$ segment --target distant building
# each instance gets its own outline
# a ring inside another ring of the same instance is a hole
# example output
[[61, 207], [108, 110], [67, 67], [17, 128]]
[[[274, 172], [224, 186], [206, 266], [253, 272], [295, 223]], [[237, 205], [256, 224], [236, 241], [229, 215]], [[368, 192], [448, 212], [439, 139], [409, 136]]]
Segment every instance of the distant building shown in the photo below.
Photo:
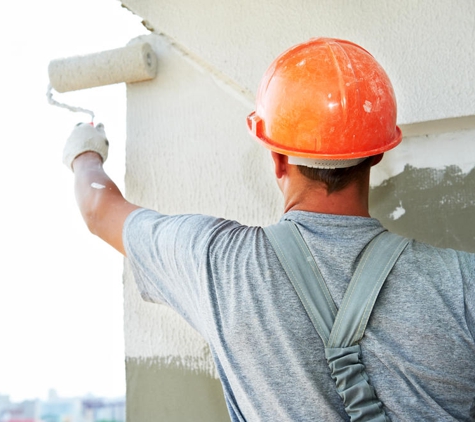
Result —
[[109, 399], [92, 397], [80, 398], [67, 398], [59, 397], [54, 390], [50, 391], [48, 400], [30, 400], [17, 403], [10, 401], [9, 396], [4, 395], [0, 395], [0, 422], [125, 422], [125, 398]]
[[29, 400], [18, 403], [11, 402], [9, 396], [5, 395], [0, 395], [0, 422], [40, 422], [38, 415], [38, 400]]

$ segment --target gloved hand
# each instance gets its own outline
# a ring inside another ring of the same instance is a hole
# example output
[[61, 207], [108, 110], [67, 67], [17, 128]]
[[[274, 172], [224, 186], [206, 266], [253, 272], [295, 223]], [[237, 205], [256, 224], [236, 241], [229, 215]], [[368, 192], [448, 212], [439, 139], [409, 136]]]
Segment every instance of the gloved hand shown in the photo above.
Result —
[[88, 123], [78, 123], [75, 127], [71, 134], [67, 140], [63, 152], [63, 162], [69, 169], [73, 170], [72, 165], [73, 160], [79, 155], [85, 152], [92, 151], [98, 153], [101, 157], [103, 162], [106, 161], [108, 154], [109, 143], [106, 137], [103, 124], [99, 124], [95, 127]]

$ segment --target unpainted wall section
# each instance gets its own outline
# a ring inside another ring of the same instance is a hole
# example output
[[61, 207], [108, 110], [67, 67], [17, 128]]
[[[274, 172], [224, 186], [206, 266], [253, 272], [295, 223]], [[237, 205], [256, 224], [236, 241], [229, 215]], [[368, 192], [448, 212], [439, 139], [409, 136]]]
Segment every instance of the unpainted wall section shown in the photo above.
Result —
[[375, 167], [372, 173], [372, 188], [370, 194], [370, 208], [372, 216], [378, 218], [386, 228], [396, 233], [438, 246], [475, 252], [475, 129], [420, 136], [412, 136], [404, 138], [403, 143], [395, 149], [386, 153], [382, 163]]

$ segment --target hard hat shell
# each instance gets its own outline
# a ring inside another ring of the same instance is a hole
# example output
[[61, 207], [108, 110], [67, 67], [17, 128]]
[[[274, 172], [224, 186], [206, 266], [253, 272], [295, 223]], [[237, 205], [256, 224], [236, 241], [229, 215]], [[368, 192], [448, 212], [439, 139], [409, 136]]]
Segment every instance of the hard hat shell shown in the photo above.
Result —
[[372, 156], [391, 149], [401, 142], [402, 134], [396, 124], [397, 110], [394, 92], [387, 74], [370, 53], [352, 42], [329, 38], [315, 38], [291, 48], [277, 57], [264, 74], [259, 86], [256, 99], [256, 110], [248, 116], [247, 122], [250, 132], [269, 149], [290, 156], [334, 160], [345, 160]]

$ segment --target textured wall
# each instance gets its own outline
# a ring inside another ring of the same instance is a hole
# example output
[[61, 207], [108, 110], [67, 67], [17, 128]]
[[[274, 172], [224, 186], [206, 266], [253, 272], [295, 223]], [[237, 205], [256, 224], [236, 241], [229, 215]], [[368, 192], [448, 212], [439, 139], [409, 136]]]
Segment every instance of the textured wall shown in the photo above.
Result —
[[[167, 213], [204, 213], [238, 220], [246, 224], [268, 224], [278, 219], [282, 209], [281, 199], [274, 180], [268, 153], [249, 138], [245, 126], [245, 117], [253, 108], [253, 96], [262, 73], [275, 56], [288, 46], [315, 36], [333, 36], [350, 39], [368, 48], [385, 67], [394, 83], [399, 105], [399, 120], [406, 136], [401, 146], [388, 154], [372, 175], [371, 212], [391, 230], [444, 246], [475, 250], [475, 231], [469, 229], [474, 209], [475, 168], [474, 151], [475, 124], [474, 79], [475, 3], [452, 0], [442, 2], [388, 1], [321, 1], [273, 0], [265, 2], [176, 0], [172, 2], [144, 0], [124, 0], [124, 4], [147, 21], [156, 34], [144, 38], [152, 44], [159, 57], [158, 76], [154, 81], [128, 85], [126, 194], [131, 201]], [[202, 338], [165, 306], [147, 304], [140, 299], [127, 268], [125, 286], [125, 317], [129, 421], [168, 420], [223, 421], [226, 417], [208, 348]], [[193, 414], [192, 409], [200, 403], [200, 412]]]
[[473, 64], [475, 60], [475, 1], [449, 0], [429, 2], [409, 0], [318, 0], [270, 0], [262, 2], [245, 0], [203, 0], [199, 2], [192, 0], [123, 0], [122, 3], [144, 18], [157, 33], [163, 32], [190, 51], [227, 75], [249, 92], [254, 93], [261, 75], [275, 56], [293, 44], [318, 36], [347, 38], [367, 48], [381, 63], [388, 72], [394, 84], [400, 107], [400, 123], [409, 123], [475, 114], [475, 68]]

